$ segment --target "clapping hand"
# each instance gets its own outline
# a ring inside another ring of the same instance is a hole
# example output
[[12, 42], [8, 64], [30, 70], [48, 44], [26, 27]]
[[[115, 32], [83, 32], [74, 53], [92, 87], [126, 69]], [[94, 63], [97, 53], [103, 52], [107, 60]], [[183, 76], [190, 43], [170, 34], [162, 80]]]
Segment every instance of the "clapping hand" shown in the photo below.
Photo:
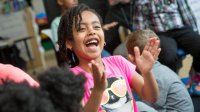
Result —
[[[140, 51], [138, 47], [134, 47], [135, 60], [134, 61], [139, 70], [140, 70], [141, 74], [145, 75], [149, 73], [151, 70], [155, 62], [156, 61], [161, 50], [161, 48], [159, 48], [160, 41], [155, 38], [150, 38], [146, 44], [143, 51], [142, 52], [141, 54]], [[129, 54], [128, 56], [131, 62], [131, 59], [133, 62], [133, 56]]]
[[94, 84], [94, 89], [101, 90], [99, 91], [104, 91], [105, 90], [107, 86], [107, 82], [105, 74], [103, 69], [101, 70], [98, 63], [93, 60], [92, 60], [90, 64], [91, 64], [92, 74], [93, 72]]

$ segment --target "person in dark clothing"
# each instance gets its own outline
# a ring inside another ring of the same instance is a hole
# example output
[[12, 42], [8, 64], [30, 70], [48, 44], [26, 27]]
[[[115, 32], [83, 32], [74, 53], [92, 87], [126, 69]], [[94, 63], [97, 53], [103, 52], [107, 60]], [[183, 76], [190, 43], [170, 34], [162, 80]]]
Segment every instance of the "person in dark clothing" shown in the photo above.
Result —
[[[154, 31], [160, 38], [161, 44], [161, 48], [162, 50], [159, 56], [159, 60], [162, 64], [166, 65], [174, 71], [178, 73], [178, 71], [182, 65], [179, 60], [177, 53], [179, 48], [182, 48], [187, 54], [191, 54], [193, 57], [193, 62], [192, 66], [195, 70], [195, 74], [200, 74], [200, 40], [200, 36], [197, 32], [196, 21], [194, 17], [186, 0], [174, 0], [166, 2], [166, 0], [159, 0], [161, 1], [153, 0], [148, 0], [144, 1], [140, 0], [135, 1], [131, 0], [129, 4], [118, 4], [111, 7], [104, 22], [117, 21], [121, 25], [133, 31], [137, 29], [150, 29]], [[109, 46], [109, 42], [112, 43], [115, 38], [115, 34], [109, 34], [113, 36], [110, 37], [107, 43]]]

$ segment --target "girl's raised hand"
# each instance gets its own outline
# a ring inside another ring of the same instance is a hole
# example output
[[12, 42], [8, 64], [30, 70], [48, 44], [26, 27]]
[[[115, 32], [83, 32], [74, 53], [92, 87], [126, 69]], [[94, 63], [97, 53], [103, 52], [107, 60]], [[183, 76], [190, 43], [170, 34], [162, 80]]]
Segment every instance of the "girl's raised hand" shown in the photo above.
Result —
[[159, 48], [159, 45], [160, 41], [155, 38], [150, 38], [145, 46], [143, 52], [142, 50], [142, 54], [141, 55], [138, 47], [136, 47], [134, 48], [135, 58], [136, 65], [142, 74], [144, 75], [148, 74], [151, 70], [155, 62], [156, 61], [161, 50], [161, 48]]
[[100, 70], [99, 64], [93, 60], [92, 60], [90, 64], [91, 64], [92, 74], [93, 72], [94, 84], [94, 89], [101, 90], [99, 91], [104, 91], [106, 89], [107, 85], [107, 81], [104, 73], [103, 70]]

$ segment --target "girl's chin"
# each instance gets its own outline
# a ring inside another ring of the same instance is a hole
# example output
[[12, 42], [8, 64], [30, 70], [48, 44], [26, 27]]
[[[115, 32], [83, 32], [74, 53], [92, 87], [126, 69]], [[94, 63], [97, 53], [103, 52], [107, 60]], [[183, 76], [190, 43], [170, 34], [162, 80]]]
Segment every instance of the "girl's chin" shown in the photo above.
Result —
[[101, 57], [101, 53], [94, 53], [90, 55], [90, 56], [92, 60], [95, 59], [100, 58]]

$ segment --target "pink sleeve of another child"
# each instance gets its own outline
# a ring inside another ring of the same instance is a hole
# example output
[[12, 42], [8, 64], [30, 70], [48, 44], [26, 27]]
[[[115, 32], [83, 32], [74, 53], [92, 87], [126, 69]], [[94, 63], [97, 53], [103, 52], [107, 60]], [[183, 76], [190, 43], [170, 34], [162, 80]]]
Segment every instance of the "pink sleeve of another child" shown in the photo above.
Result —
[[11, 80], [17, 82], [21, 82], [26, 80], [31, 86], [33, 86], [38, 87], [39, 85], [39, 83], [37, 82], [26, 73], [22, 70], [9, 64], [1, 64], [0, 62], [0, 84], [2, 84], [2, 81], [5, 80]]

